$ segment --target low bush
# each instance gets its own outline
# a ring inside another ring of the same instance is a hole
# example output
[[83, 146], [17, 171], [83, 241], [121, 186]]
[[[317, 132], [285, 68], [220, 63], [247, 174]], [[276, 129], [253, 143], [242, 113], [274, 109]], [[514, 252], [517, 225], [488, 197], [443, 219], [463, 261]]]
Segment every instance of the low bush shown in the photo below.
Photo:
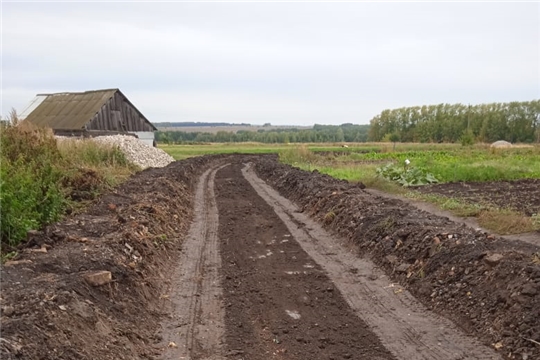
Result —
[[75, 209], [74, 201], [91, 200], [98, 194], [134, 172], [137, 168], [128, 162], [120, 149], [97, 144], [91, 141], [68, 141], [58, 145], [51, 129], [38, 128], [24, 121], [13, 125], [3, 126], [0, 130], [1, 157], [0, 178], [0, 233], [2, 244], [13, 248], [26, 238], [27, 232], [58, 220], [68, 211]]
[[410, 186], [419, 185], [424, 185], [428, 184], [437, 183], [438, 181], [432, 174], [427, 172], [423, 169], [416, 167], [402, 167], [392, 163], [386, 165], [378, 168], [376, 170], [377, 175], [388, 180], [396, 182], [401, 185], [406, 187]]
[[297, 166], [300, 164], [312, 164], [317, 160], [317, 155], [312, 152], [307, 146], [303, 145], [299, 146], [296, 146], [292, 148], [284, 150], [279, 153], [279, 157], [281, 162]]

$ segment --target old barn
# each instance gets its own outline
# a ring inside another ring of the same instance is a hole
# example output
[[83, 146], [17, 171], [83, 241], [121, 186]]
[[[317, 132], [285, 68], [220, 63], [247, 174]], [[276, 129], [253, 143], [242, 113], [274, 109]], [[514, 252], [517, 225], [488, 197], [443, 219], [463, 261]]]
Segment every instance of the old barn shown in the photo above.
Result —
[[20, 119], [26, 120], [38, 126], [53, 128], [54, 134], [68, 136], [93, 136], [113, 134], [134, 134], [147, 144], [154, 145], [154, 133], [157, 129], [127, 98], [119, 89], [106, 89], [81, 92], [70, 92], [46, 94], [38, 94], [24, 111], [19, 115]]

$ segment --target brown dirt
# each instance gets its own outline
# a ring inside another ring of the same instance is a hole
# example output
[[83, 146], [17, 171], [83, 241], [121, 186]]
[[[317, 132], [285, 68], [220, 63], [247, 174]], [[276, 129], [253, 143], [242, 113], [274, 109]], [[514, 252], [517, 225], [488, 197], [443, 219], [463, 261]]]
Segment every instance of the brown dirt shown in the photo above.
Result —
[[227, 328], [226, 341], [230, 356], [234, 358], [263, 359], [275, 358], [280, 359], [389, 359], [393, 358], [363, 321], [355, 315], [340, 293], [318, 265], [300, 247], [286, 227], [269, 206], [242, 177], [240, 172], [241, 164], [236, 164], [220, 171], [216, 180], [217, 203], [220, 215], [219, 237], [221, 245], [224, 300], [226, 307], [225, 323]]
[[[2, 336], [0, 344], [0, 358], [5, 359], [134, 359], [149, 358], [160, 352], [155, 347], [160, 315], [157, 306], [164, 276], [160, 270], [176, 257], [192, 216], [192, 185], [206, 166], [218, 157], [202, 157], [174, 163], [165, 168], [148, 170], [138, 173], [113, 192], [103, 196], [86, 212], [49, 227], [42, 232], [34, 233], [16, 260], [24, 263], [2, 266], [1, 324]], [[83, 281], [83, 275], [94, 270], [106, 270], [111, 271], [113, 282], [96, 288]]]
[[[540, 358], [540, 346], [533, 342], [540, 341], [540, 280], [539, 247], [517, 241], [509, 241], [486, 234], [423, 211], [396, 199], [377, 197], [360, 189], [357, 185], [337, 180], [317, 172], [305, 172], [267, 159], [257, 163], [256, 168], [259, 175], [273, 186], [284, 196], [296, 202], [304, 212], [312, 216], [327, 228], [348, 239], [355, 245], [359, 253], [369, 256], [397, 281], [408, 289], [429, 308], [453, 320], [468, 333], [479, 337], [485, 344], [498, 348], [500, 353], [509, 358]], [[492, 254], [502, 254], [502, 259], [494, 262], [489, 261]]]
[[321, 266], [355, 312], [379, 337], [383, 345], [399, 359], [433, 360], [482, 359], [500, 359], [499, 355], [473, 338], [466, 335], [447, 319], [438, 316], [419, 303], [406, 289], [390, 280], [388, 276], [368, 258], [357, 256], [347, 244], [346, 240], [330, 234], [305, 214], [299, 212], [298, 208], [287, 199], [283, 197], [253, 173], [252, 167], [248, 165], [242, 172], [245, 177], [264, 200], [271, 205], [278, 217], [284, 222], [294, 238], [314, 261]]
[[[114, 191], [101, 197], [88, 211], [32, 234], [17, 261], [23, 262], [2, 267], [0, 358], [5, 359], [126, 359], [179, 358], [187, 356], [194, 359], [354, 359], [454, 359], [475, 358], [497, 358], [460, 335], [443, 319], [434, 319], [428, 308], [455, 321], [458, 326], [510, 359], [540, 358], [540, 322], [540, 250], [537, 246], [501, 240], [412, 207], [396, 199], [377, 197], [362, 190], [362, 184], [353, 184], [279, 164], [274, 156], [251, 156], [238, 155], [194, 158], [138, 173]], [[243, 162], [253, 161], [258, 174], [283, 195], [298, 204], [303, 214], [289, 210], [284, 219], [277, 198], [263, 200], [241, 174]], [[113, 282], [96, 288], [83, 281], [83, 275], [96, 270], [110, 270]], [[338, 236], [323, 235], [306, 217], [309, 215]], [[366, 255], [381, 267], [374, 266], [356, 255]], [[423, 301], [424, 307], [417, 306], [411, 294]], [[351, 241], [344, 247], [338, 243], [340, 238]], [[490, 260], [492, 254], [501, 254], [501, 260]]]
[[507, 208], [524, 214], [528, 216], [535, 214], [540, 214], [540, 179], [523, 179], [512, 181], [480, 182], [463, 182], [439, 184], [424, 186], [415, 188], [416, 191], [428, 194], [436, 194], [464, 200], [470, 203], [480, 203], [501, 208]]

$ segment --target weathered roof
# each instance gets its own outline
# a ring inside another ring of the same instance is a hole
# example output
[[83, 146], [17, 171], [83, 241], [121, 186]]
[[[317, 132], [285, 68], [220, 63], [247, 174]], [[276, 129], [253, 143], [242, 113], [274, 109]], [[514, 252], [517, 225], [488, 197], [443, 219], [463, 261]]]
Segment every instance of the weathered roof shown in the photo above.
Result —
[[21, 114], [20, 118], [25, 119], [39, 126], [49, 127], [58, 130], [77, 130], [83, 128], [117, 92], [121, 94], [125, 100], [136, 110], [142, 119], [152, 126], [154, 130], [158, 129], [135, 107], [119, 89], [105, 89], [103, 90], [97, 90], [81, 92], [70, 92], [47, 94], [38, 94], [30, 104]]
[[[93, 91], [64, 93], [44, 94], [38, 94], [34, 100], [27, 109], [22, 112], [26, 115], [25, 119], [39, 126], [47, 126], [56, 129], [81, 129], [90, 121], [107, 101], [119, 90], [117, 89], [107, 89]], [[35, 107], [32, 112], [31, 107]]]

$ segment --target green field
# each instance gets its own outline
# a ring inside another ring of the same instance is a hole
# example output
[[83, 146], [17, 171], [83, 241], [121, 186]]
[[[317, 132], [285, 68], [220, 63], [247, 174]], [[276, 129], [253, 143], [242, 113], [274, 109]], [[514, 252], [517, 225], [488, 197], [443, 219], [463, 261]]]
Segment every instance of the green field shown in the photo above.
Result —
[[278, 144], [240, 143], [218, 143], [201, 145], [159, 145], [162, 149], [178, 160], [194, 156], [213, 154], [250, 153], [255, 154], [278, 153], [282, 162], [307, 170], [317, 170], [335, 177], [351, 181], [362, 181], [370, 183], [376, 175], [376, 169], [388, 163], [394, 163], [401, 166], [407, 158], [411, 162], [410, 167], [416, 167], [432, 174], [439, 182], [511, 180], [525, 178], [540, 178], [540, 146], [527, 146], [508, 149], [493, 149], [486, 145], [478, 145], [467, 147], [456, 144], [426, 144], [400, 143], [394, 148], [393, 144], [385, 143], [368, 143], [348, 144], [347, 149], [340, 144]]
[[[298, 144], [275, 144], [249, 143], [215, 143], [199, 145], [173, 145], [159, 144], [159, 147], [178, 160], [196, 156], [211, 154], [230, 154], [234, 153], [249, 154], [257, 154], [280, 153], [298, 147]], [[322, 143], [320, 144], [312, 144], [306, 145], [310, 151], [317, 152], [327, 152], [331, 151], [352, 152], [356, 149], [377, 149], [377, 146], [352, 146], [348, 148], [342, 148], [342, 144]]]
[[[353, 182], [363, 182], [366, 186], [413, 199], [430, 202], [459, 216], [475, 216], [481, 226], [500, 234], [526, 232], [540, 229], [539, 214], [529, 217], [511, 210], [498, 208], [490, 205], [466, 202], [455, 198], [450, 198], [438, 195], [427, 195], [404, 187], [377, 174], [377, 170], [391, 163], [400, 172], [410, 175], [412, 170], [425, 175], [430, 174], [441, 183], [464, 181], [490, 181], [540, 178], [540, 145], [530, 146], [517, 146], [507, 149], [494, 149], [486, 145], [464, 146], [457, 144], [407, 144], [399, 143], [395, 145], [388, 143], [368, 143], [348, 144], [347, 149], [340, 144], [283, 144], [275, 145], [251, 143], [232, 143], [224, 144], [159, 146], [177, 159], [207, 154], [230, 153], [279, 153], [280, 161], [305, 170], [317, 170], [328, 175]], [[410, 165], [405, 168], [405, 160], [410, 160]]]
[[371, 177], [375, 176], [377, 168], [387, 163], [394, 163], [401, 167], [407, 158], [410, 162], [410, 167], [417, 167], [433, 175], [439, 182], [512, 180], [527, 178], [540, 178], [540, 146], [527, 148], [503, 149], [496, 150], [482, 147], [467, 148], [457, 147], [453, 149], [435, 150], [409, 150], [383, 153], [351, 154], [328, 159], [317, 158], [309, 164], [300, 162], [295, 165], [303, 168], [310, 167], [339, 178], [351, 181], [363, 181]]

